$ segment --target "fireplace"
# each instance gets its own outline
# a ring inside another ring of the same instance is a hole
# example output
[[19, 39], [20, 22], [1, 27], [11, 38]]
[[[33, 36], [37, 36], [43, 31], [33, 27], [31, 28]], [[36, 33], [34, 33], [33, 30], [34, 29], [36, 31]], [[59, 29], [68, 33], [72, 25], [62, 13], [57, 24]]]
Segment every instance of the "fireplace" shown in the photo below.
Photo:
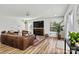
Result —
[[37, 21], [33, 22], [33, 33], [36, 35], [44, 35], [44, 21]]

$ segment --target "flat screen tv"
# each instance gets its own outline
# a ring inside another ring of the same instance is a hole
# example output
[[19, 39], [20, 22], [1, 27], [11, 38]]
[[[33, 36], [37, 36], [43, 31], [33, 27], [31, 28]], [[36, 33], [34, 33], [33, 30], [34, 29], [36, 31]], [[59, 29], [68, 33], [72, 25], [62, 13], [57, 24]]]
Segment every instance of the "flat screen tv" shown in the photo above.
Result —
[[34, 28], [43, 28], [44, 26], [44, 21], [35, 21], [33, 24]]

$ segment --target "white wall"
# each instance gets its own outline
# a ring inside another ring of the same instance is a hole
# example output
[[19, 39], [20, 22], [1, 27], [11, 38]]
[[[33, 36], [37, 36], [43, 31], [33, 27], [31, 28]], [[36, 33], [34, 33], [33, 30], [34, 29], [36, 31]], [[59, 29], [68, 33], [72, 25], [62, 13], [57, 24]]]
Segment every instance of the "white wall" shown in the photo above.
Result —
[[15, 31], [24, 29], [24, 25], [21, 20], [21, 19], [10, 17], [4, 16], [0, 16], [0, 32], [4, 30], [8, 31], [9, 30], [15, 30]]

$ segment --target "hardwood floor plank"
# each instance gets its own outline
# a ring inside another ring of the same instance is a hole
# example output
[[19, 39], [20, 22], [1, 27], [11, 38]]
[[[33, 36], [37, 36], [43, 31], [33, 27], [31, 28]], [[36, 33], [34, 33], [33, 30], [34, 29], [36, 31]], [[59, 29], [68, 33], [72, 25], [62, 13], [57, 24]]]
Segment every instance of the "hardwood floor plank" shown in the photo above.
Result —
[[[63, 54], [64, 52], [63, 48], [61, 48], [57, 47], [58, 43], [57, 45], [58, 40], [54, 38], [48, 38], [44, 40], [37, 45], [33, 45], [29, 47], [25, 50], [20, 50], [16, 48], [11, 47], [0, 43], [0, 54]], [[69, 52], [68, 50], [67, 52]], [[41, 37], [41, 39], [42, 39], [42, 38]], [[60, 42], [60, 44], [61, 44], [61, 43]]]

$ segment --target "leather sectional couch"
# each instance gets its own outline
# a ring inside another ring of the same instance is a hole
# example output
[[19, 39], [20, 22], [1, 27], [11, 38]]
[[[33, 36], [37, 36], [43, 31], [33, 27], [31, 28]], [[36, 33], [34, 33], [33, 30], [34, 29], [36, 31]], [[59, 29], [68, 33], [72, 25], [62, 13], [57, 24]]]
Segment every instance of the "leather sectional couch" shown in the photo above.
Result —
[[19, 49], [24, 50], [28, 47], [32, 45], [33, 45], [35, 39], [34, 35], [23, 36], [19, 35], [8, 34], [4, 33], [5, 34], [1, 34], [1, 43], [4, 44], [8, 45], [9, 46], [14, 47]]

